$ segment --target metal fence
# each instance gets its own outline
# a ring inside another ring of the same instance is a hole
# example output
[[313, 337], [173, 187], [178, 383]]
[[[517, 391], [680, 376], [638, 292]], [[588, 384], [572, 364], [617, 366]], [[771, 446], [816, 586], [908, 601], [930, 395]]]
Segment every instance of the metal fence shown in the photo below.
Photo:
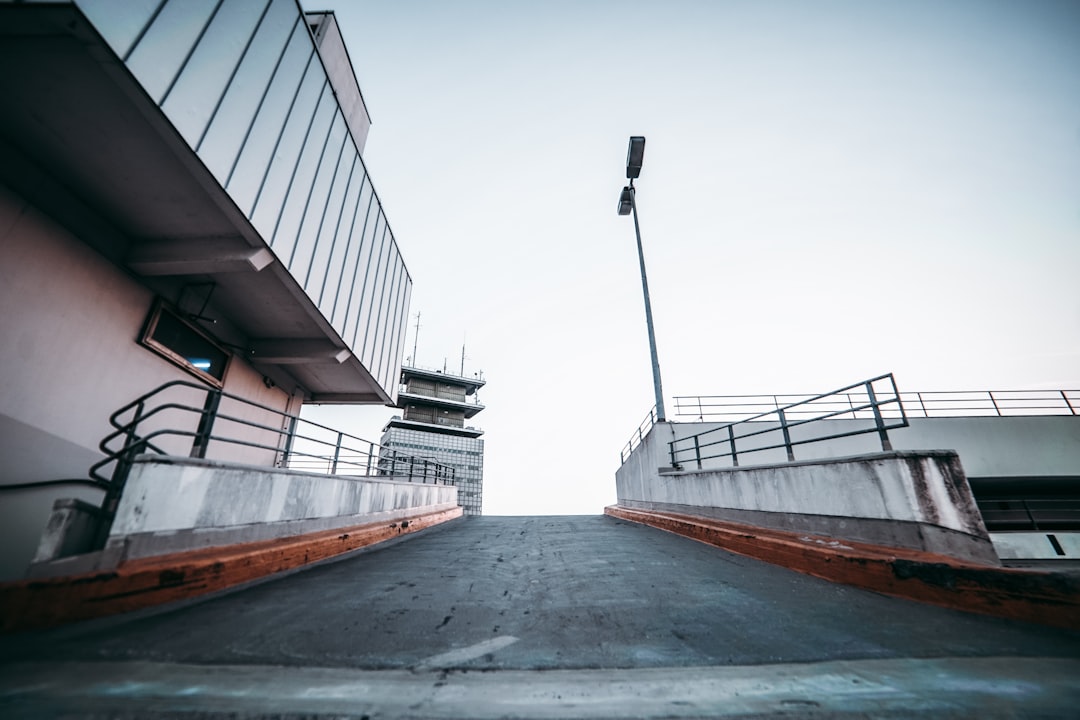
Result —
[[635, 448], [639, 446], [645, 437], [655, 424], [656, 420], [656, 410], [655, 405], [649, 412], [648, 416], [640, 423], [630, 440], [620, 451], [620, 464], [625, 462]]
[[[931, 391], [898, 393], [903, 412], [909, 417], [954, 417], [989, 416], [994, 417], [1044, 415], [1077, 415], [1080, 410], [1080, 390], [1012, 390], [1006, 391]], [[700, 420], [742, 420], [759, 414], [768, 409], [774, 410], [816, 397], [811, 395], [790, 394], [774, 395], [675, 396], [676, 417], [690, 417]], [[855, 407], [860, 400], [861, 394], [838, 393], [831, 401], [834, 410], [847, 408], [847, 413], [840, 416], [849, 418], [870, 417], [867, 410], [860, 416]], [[899, 406], [881, 409], [888, 417], [900, 417]]]
[[[392, 475], [413, 482], [455, 484], [455, 468], [429, 459], [411, 456], [363, 439], [202, 384], [181, 380], [165, 383], [114, 412], [109, 421], [114, 430], [98, 445], [105, 458], [91, 467], [89, 476], [107, 490], [102, 507], [107, 519], [114, 515], [131, 468], [140, 453], [242, 461], [252, 464], [338, 476]], [[103, 542], [109, 530], [107, 521], [98, 542]]]
[[[788, 461], [795, 461], [794, 447], [800, 445], [877, 432], [884, 451], [893, 449], [888, 438], [888, 430], [906, 427], [908, 422], [893, 376], [886, 374], [820, 395], [814, 396], [705, 431], [669, 442], [669, 454], [673, 468], [692, 462], [701, 469], [703, 461], [729, 458], [733, 466], [738, 467], [740, 456], [784, 448]], [[826, 425], [811, 426], [819, 421], [844, 417], [871, 419], [871, 423], [843, 432], [829, 432]]]

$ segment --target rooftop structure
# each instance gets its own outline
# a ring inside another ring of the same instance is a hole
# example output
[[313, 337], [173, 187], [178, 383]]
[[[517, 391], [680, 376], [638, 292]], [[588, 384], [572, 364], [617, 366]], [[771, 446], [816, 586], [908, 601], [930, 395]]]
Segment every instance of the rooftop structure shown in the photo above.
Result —
[[403, 408], [403, 415], [392, 418], [384, 429], [381, 445], [391, 450], [390, 463], [394, 452], [425, 457], [454, 468], [459, 501], [466, 515], [482, 514], [483, 458], [484, 442], [480, 437], [484, 431], [464, 424], [485, 408], [478, 401], [478, 390], [486, 384], [478, 375], [471, 378], [439, 371], [407, 366], [402, 368], [397, 407]]

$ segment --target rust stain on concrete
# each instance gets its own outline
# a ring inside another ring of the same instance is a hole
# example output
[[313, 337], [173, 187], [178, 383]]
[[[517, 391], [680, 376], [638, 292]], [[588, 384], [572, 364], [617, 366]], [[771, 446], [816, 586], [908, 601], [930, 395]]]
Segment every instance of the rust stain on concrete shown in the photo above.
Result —
[[412, 533], [462, 516], [463, 510], [458, 508], [411, 517], [399, 527], [374, 524], [327, 531], [299, 536], [131, 560], [110, 571], [44, 579], [0, 583], [0, 632], [34, 629], [130, 611], [218, 591], [283, 571], [293, 569], [397, 537], [403, 532]]
[[963, 563], [947, 557], [925, 552], [846, 541], [844, 546], [830, 546], [827, 539], [679, 514], [642, 511], [612, 506], [605, 509], [605, 514], [678, 534], [743, 555], [786, 567], [799, 572], [885, 594], [954, 609], [1073, 629], [1080, 629], [1080, 578], [1071, 574], [1014, 569]]

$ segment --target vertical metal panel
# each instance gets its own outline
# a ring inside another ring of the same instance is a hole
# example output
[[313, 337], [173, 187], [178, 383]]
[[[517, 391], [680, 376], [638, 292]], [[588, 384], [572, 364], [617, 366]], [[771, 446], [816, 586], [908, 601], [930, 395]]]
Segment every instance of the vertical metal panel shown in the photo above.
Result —
[[289, 111], [314, 52], [305, 26], [299, 25], [290, 40], [260, 104], [226, 187], [241, 210], [250, 218], [258, 191], [271, 163], [273, 150], [286, 122]]
[[272, 238], [274, 228], [313, 116], [326, 81], [313, 52], [309, 57], [303, 78], [296, 88], [285, 119], [278, 131], [271, 157], [261, 180], [249, 218], [265, 238]]
[[216, 0], [172, 0], [163, 7], [132, 52], [126, 63], [129, 68], [149, 95], [156, 102], [160, 102], [204, 29], [217, 6]]
[[387, 321], [384, 329], [380, 334], [380, 347], [377, 359], [377, 367], [376, 376], [383, 387], [387, 387], [386, 371], [388, 367], [389, 355], [392, 355], [392, 338], [396, 336], [396, 331], [399, 320], [399, 309], [406, 276], [405, 266], [399, 255], [395, 253], [396, 262], [394, 264], [396, 271], [396, 278], [391, 291], [391, 301], [387, 307]]
[[355, 300], [355, 313], [353, 326], [346, 339], [352, 347], [358, 350], [357, 355], [361, 356], [362, 348], [357, 346], [358, 336], [365, 323], [371, 304], [369, 289], [371, 285], [371, 280], [382, 254], [386, 231], [385, 220], [376, 196], [375, 200], [377, 213], [372, 243], [365, 253], [366, 258], [363, 278], [358, 288], [358, 296]]
[[372, 361], [373, 330], [372, 325], [378, 320], [377, 312], [381, 305], [383, 288], [385, 284], [390, 253], [393, 239], [388, 227], [386, 227], [380, 252], [371, 283], [370, 303], [364, 324], [362, 338], [358, 335], [359, 347], [362, 349], [366, 367], [370, 368]]
[[[319, 208], [319, 222], [315, 234], [314, 251], [305, 275], [303, 285], [309, 296], [317, 303], [327, 272], [329, 259], [333, 249], [343, 204], [356, 162], [356, 152], [345, 125], [341, 145], [339, 149], [331, 186], [324, 203]], [[343, 116], [339, 116], [344, 127], [345, 120]]]
[[280, 211], [272, 240], [272, 248], [279, 259], [288, 266], [294, 252], [309, 190], [314, 181], [316, 172], [337, 107], [328, 85], [324, 83], [324, 90], [314, 114]]
[[307, 191], [298, 236], [289, 263], [290, 271], [297, 280], [302, 285], [316, 247], [317, 233], [323, 214], [325, 199], [331, 190], [335, 172], [338, 166], [342, 145], [346, 139], [347, 129], [344, 119], [335, 102], [334, 106], [335, 112], [334, 119], [326, 136], [314, 179]]
[[380, 302], [376, 320], [376, 330], [369, 343], [372, 348], [372, 360], [369, 370], [376, 379], [381, 378], [382, 368], [384, 361], [385, 339], [391, 329], [393, 322], [392, 311], [397, 292], [397, 286], [401, 278], [402, 264], [394, 262], [397, 253], [391, 243], [391, 252], [385, 274], [387, 280], [380, 295]]
[[249, 3], [227, 0], [219, 10], [192, 54], [162, 105], [163, 111], [192, 148], [196, 148], [255, 34], [270, 4], [269, 0], [264, 0], [262, 12], [255, 12]]
[[207, 128], [201, 142], [196, 149], [202, 161], [224, 187], [231, 172], [265, 91], [290, 39], [302, 21], [293, 0], [274, 0], [242, 60]]
[[216, 0], [214, 7], [198, 35], [188, 49], [173, 77], [159, 99], [158, 104], [163, 105], [167, 100], [170, 94], [174, 88], [181, 75], [185, 73], [193, 56], [203, 43], [208, 30], [214, 22], [223, 5], [226, 0]]
[[341, 199], [341, 204], [334, 227], [328, 229], [330, 236], [330, 250], [324, 266], [319, 273], [318, 286], [313, 285], [311, 295], [325, 316], [329, 319], [332, 317], [334, 290], [339, 283], [344, 267], [344, 259], [349, 251], [351, 236], [350, 230], [356, 210], [362, 186], [365, 182], [365, 173], [354, 148], [349, 144], [352, 154], [347, 185]]
[[124, 58], [133, 47], [137, 39], [141, 37], [159, 11], [163, 8], [167, 0], [78, 0], [77, 5], [100, 33], [118, 57]]
[[349, 302], [346, 308], [347, 318], [345, 326], [345, 333], [342, 337], [348, 341], [352, 347], [359, 321], [363, 300], [363, 293], [367, 277], [370, 272], [370, 266], [377, 249], [377, 243], [381, 233], [381, 223], [383, 219], [377, 197], [373, 193], [371, 198], [368, 216], [362, 236], [362, 243], [358, 257], [357, 271], [354, 277], [354, 282], [350, 292]]
[[399, 311], [399, 323], [393, 342], [393, 349], [394, 353], [390, 367], [390, 373], [388, 383], [383, 386], [392, 389], [391, 395], [396, 397], [397, 377], [400, 372], [401, 364], [401, 354], [403, 350], [407, 321], [410, 312], [411, 300], [412, 281], [406, 269], [406, 280], [404, 288], [403, 303]]
[[[373, 204], [374, 194], [369, 181], [362, 186], [356, 212], [350, 231], [350, 246], [351, 254], [347, 255], [345, 265], [335, 296], [331, 319], [332, 325], [343, 339], [347, 336], [346, 328], [361, 260], [364, 248], [363, 241]], [[369, 180], [365, 174], [365, 181]], [[347, 270], [351, 267], [351, 273]]]

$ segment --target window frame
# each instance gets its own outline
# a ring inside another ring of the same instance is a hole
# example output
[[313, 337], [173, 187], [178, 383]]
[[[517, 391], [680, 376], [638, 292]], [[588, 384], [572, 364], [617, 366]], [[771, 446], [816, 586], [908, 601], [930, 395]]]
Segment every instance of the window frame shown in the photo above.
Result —
[[[139, 340], [139, 344], [204, 382], [216, 388], [223, 388], [234, 354], [208, 333], [187, 319], [183, 313], [162, 298], [157, 298], [151, 308]], [[185, 357], [153, 338], [154, 333], [163, 313], [167, 313], [225, 356], [225, 360], [220, 379], [190, 363]]]

